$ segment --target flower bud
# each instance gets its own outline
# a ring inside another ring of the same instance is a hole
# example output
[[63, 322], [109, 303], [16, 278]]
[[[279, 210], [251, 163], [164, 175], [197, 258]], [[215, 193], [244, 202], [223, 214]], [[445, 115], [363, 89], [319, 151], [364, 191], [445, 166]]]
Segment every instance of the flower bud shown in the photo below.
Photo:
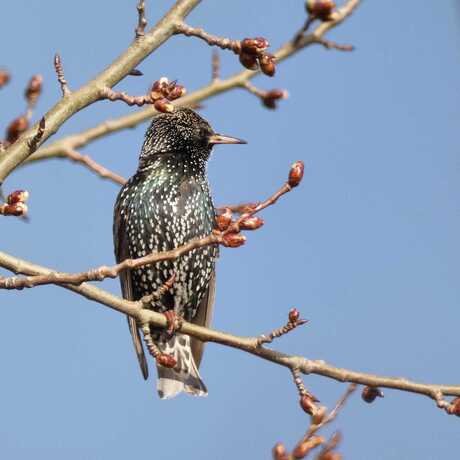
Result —
[[0, 207], [0, 214], [2, 214], [6, 216], [24, 216], [27, 214], [28, 210], [27, 205], [21, 202], [17, 202], [19, 203], [9, 204], [5, 204]]
[[376, 387], [366, 386], [363, 390], [361, 395], [363, 400], [368, 403], [371, 403], [378, 397], [382, 398], [384, 395], [382, 391], [378, 388]]
[[6, 138], [7, 142], [11, 144], [15, 142], [20, 136], [29, 127], [29, 123], [28, 119], [24, 116], [20, 116], [11, 122], [7, 129], [6, 134]]
[[287, 453], [285, 447], [282, 443], [278, 443], [273, 447], [272, 451], [272, 455], [274, 460], [282, 460], [285, 458], [287, 458]]
[[177, 363], [175, 359], [172, 355], [164, 354], [160, 354], [156, 359], [158, 363], [159, 364], [167, 368], [173, 368], [175, 367]]
[[449, 413], [460, 417], [460, 397], [457, 397], [452, 401], [449, 409], [448, 410]]
[[304, 162], [299, 160], [292, 164], [289, 174], [288, 179], [288, 183], [291, 187], [295, 187], [299, 185], [299, 184], [302, 180], [304, 173]]
[[24, 95], [29, 105], [34, 106], [36, 102], [42, 91], [43, 76], [39, 75], [34, 75], [30, 80], [26, 89]]
[[336, 6], [335, 2], [332, 0], [307, 0], [305, 6], [307, 11], [312, 17], [320, 19], [322, 21], [326, 21], [330, 20], [331, 13], [332, 13]]
[[306, 457], [309, 452], [318, 446], [324, 443], [325, 439], [320, 436], [312, 436], [305, 441], [298, 445], [297, 446], [292, 453], [293, 459], [302, 459]]
[[225, 247], [236, 248], [245, 244], [247, 238], [243, 235], [238, 233], [226, 233], [228, 234], [224, 234], [223, 239], [223, 243], [222, 243]]
[[245, 218], [241, 221], [239, 225], [241, 230], [256, 230], [262, 226], [264, 225], [264, 220], [257, 216], [250, 216]]
[[29, 194], [27, 191], [23, 190], [18, 190], [9, 194], [7, 198], [7, 203], [10, 204], [14, 204], [19, 202], [23, 202], [23, 203], [28, 200]]
[[162, 98], [163, 99], [159, 99], [154, 102], [154, 106], [157, 111], [165, 113], [169, 113], [174, 111], [174, 105], [166, 99]]
[[0, 70], [0, 88], [1, 88], [7, 84], [10, 80], [10, 74], [5, 70]]
[[217, 226], [220, 231], [224, 231], [228, 228], [232, 221], [232, 212], [230, 208], [225, 208], [224, 212], [218, 215], [216, 219]]
[[295, 323], [298, 321], [300, 317], [300, 313], [296, 308], [292, 308], [289, 312], [288, 318], [290, 323]]
[[186, 89], [184, 86], [180, 85], [175, 85], [171, 90], [167, 96], [168, 99], [170, 100], [174, 100], [179, 98], [185, 95], [186, 93]]
[[342, 460], [342, 456], [340, 453], [336, 452], [328, 451], [329, 452], [325, 452], [318, 457], [318, 460]]
[[275, 57], [271, 54], [267, 53], [265, 53], [260, 56], [259, 57], [259, 61], [260, 67], [263, 73], [266, 75], [271, 77], [274, 76], [276, 69], [275, 61]]
[[323, 422], [326, 415], [327, 410], [325, 406], [320, 406], [312, 415], [312, 422], [314, 425], [318, 425], [322, 423]]
[[313, 415], [317, 410], [318, 412], [318, 407], [315, 405], [313, 399], [308, 395], [302, 395], [299, 402], [301, 407], [304, 411], [310, 415]]
[[245, 53], [241, 53], [239, 56], [239, 60], [242, 65], [246, 68], [250, 70], [257, 70], [258, 68], [257, 57], [254, 55], [249, 54]]
[[262, 97], [262, 102], [264, 106], [270, 109], [276, 109], [276, 102], [279, 100], [288, 98], [288, 92], [285, 90], [278, 89], [274, 89], [269, 91]]
[[242, 53], [245, 53], [251, 55], [258, 55], [262, 51], [269, 47], [269, 42], [263, 37], [258, 37], [254, 38], [246, 38], [241, 41], [241, 49]]

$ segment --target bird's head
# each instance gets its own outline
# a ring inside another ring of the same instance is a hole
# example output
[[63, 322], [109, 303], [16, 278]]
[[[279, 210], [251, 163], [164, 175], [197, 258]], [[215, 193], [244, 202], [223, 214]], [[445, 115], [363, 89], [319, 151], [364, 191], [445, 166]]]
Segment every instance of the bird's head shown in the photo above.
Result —
[[145, 165], [157, 159], [164, 154], [182, 156], [184, 159], [189, 158], [201, 161], [207, 161], [210, 155], [212, 148], [215, 144], [245, 144], [245, 141], [232, 137], [216, 134], [207, 121], [191, 109], [177, 107], [173, 112], [160, 114], [154, 117], [151, 124], [146, 132], [145, 138], [140, 157], [141, 164]]

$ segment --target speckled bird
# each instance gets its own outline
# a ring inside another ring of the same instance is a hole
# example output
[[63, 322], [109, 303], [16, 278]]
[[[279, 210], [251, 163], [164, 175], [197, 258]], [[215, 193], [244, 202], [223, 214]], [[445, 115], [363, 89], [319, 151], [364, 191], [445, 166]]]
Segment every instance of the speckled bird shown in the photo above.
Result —
[[[173, 112], [156, 115], [147, 131], [141, 151], [137, 171], [122, 188], [117, 198], [114, 211], [114, 239], [115, 255], [118, 262], [128, 258], [139, 258], [150, 253], [174, 249], [193, 239], [209, 235], [215, 226], [216, 216], [207, 177], [207, 162], [214, 144], [242, 144], [242, 140], [214, 133], [209, 123], [190, 108], [176, 108]], [[174, 274], [175, 278], [173, 287], [157, 301], [151, 303], [150, 308], [161, 313], [171, 310], [188, 321], [206, 326], [210, 323], [215, 291], [215, 263], [218, 253], [218, 246], [209, 246], [193, 250], [172, 261], [165, 261], [123, 272], [120, 277], [123, 298], [137, 300], [156, 291]], [[180, 332], [169, 337], [163, 330], [151, 328], [153, 338], [160, 351], [174, 357], [177, 363], [173, 370], [157, 364], [158, 373], [157, 388], [160, 398], [171, 398], [182, 391], [194, 395], [203, 396], [208, 393], [198, 371], [205, 344]], [[128, 318], [129, 326], [138, 359], [144, 379], [148, 379], [148, 369], [139, 331], [133, 318]]]

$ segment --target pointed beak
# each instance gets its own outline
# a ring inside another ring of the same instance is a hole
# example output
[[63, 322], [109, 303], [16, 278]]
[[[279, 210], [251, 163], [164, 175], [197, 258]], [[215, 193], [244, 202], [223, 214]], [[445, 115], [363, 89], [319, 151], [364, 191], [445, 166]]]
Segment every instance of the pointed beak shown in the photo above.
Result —
[[241, 139], [236, 138], [228, 136], [226, 136], [218, 134], [214, 134], [210, 136], [209, 135], [208, 142], [210, 145], [219, 144], [246, 144], [247, 142]]

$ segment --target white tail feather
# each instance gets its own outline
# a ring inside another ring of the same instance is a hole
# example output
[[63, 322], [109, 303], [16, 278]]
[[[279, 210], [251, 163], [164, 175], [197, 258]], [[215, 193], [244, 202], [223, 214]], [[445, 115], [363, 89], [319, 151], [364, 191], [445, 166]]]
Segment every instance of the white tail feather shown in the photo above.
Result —
[[189, 336], [182, 334], [177, 334], [168, 341], [160, 341], [157, 343], [160, 349], [163, 353], [171, 355], [175, 358], [177, 363], [175, 367], [171, 369], [161, 366], [157, 366], [158, 374], [157, 387], [158, 393], [161, 399], [167, 399], [172, 398], [182, 391], [195, 396], [207, 396], [207, 391], [206, 387], [202, 381], [192, 355]]

